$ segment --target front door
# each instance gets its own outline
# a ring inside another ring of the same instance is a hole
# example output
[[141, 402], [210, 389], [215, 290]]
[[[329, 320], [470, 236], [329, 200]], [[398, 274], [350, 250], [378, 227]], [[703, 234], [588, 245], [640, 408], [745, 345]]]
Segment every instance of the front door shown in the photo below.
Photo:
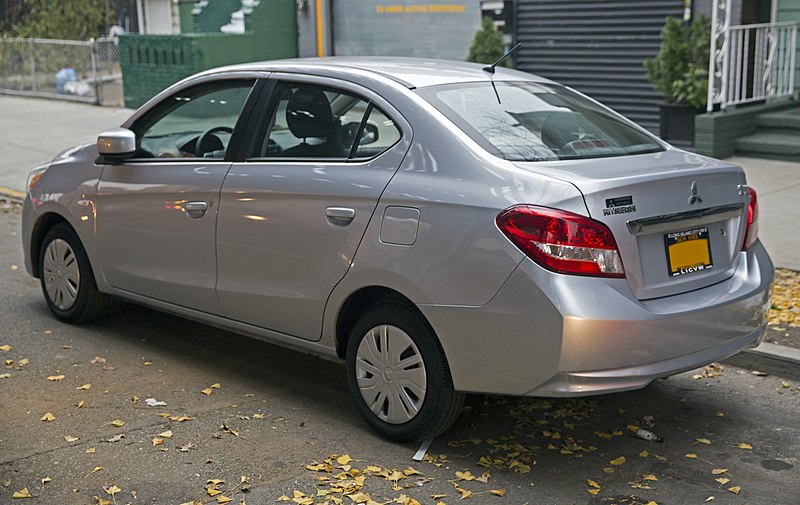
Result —
[[217, 270], [216, 265], [215, 237], [220, 188], [231, 163], [225, 159], [226, 150], [234, 134], [234, 128], [254, 83], [253, 79], [235, 80], [209, 82], [178, 91], [137, 120], [131, 128], [136, 133], [138, 150], [134, 157], [120, 164], [109, 164], [104, 167], [97, 191], [97, 240], [105, 278], [113, 288], [212, 314], [221, 314], [215, 291]]

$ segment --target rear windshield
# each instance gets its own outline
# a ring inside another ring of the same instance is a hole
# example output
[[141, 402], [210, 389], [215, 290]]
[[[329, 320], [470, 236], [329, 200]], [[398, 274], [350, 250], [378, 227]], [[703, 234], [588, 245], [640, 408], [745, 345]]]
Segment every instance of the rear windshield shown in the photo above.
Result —
[[588, 99], [560, 85], [529, 82], [494, 82], [466, 83], [421, 88], [416, 91], [489, 152], [502, 158], [513, 161], [547, 161], [620, 156], [663, 151], [662, 146], [653, 138], [628, 124], [621, 118]]

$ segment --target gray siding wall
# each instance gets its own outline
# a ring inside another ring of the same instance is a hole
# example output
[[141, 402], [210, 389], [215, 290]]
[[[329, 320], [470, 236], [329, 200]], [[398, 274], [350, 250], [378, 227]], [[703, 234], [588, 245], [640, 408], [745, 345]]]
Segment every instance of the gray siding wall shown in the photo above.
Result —
[[641, 0], [636, 2], [623, 0], [517, 0], [516, 40], [524, 44], [517, 54], [516, 67], [521, 70], [544, 76], [568, 85], [589, 95], [655, 133], [659, 131], [658, 106], [662, 100], [646, 77], [643, 62], [657, 53], [660, 46], [660, 32], [667, 16], [683, 17], [683, 0]]

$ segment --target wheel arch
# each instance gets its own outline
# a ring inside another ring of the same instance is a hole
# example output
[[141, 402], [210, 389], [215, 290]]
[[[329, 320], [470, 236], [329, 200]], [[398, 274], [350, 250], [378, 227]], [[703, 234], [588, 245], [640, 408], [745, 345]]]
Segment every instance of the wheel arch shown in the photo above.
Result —
[[30, 251], [29, 251], [32, 273], [35, 278], [41, 277], [39, 255], [43, 239], [49, 230], [54, 226], [62, 223], [68, 226], [79, 236], [75, 229], [68, 220], [58, 213], [53, 212], [49, 212], [40, 216], [35, 223], [31, 232], [30, 245]]
[[430, 322], [410, 299], [396, 290], [383, 286], [372, 285], [360, 288], [349, 295], [342, 304], [338, 312], [335, 327], [335, 344], [337, 357], [345, 358], [349, 335], [358, 318], [369, 308], [382, 303], [394, 303], [405, 307], [416, 314], [430, 326]]

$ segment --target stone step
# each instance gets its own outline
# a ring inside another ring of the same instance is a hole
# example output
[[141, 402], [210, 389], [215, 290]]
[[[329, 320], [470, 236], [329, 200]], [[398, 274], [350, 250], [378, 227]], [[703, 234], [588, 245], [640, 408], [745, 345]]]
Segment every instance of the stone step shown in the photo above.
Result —
[[800, 107], [771, 113], [762, 114], [757, 117], [756, 122], [759, 127], [772, 128], [784, 128], [798, 130], [800, 131]]
[[737, 139], [735, 143], [737, 153], [757, 153], [782, 157], [787, 157], [800, 159], [800, 132], [795, 132], [792, 130], [782, 130], [771, 129], [767, 130], [760, 130], [753, 134]]

